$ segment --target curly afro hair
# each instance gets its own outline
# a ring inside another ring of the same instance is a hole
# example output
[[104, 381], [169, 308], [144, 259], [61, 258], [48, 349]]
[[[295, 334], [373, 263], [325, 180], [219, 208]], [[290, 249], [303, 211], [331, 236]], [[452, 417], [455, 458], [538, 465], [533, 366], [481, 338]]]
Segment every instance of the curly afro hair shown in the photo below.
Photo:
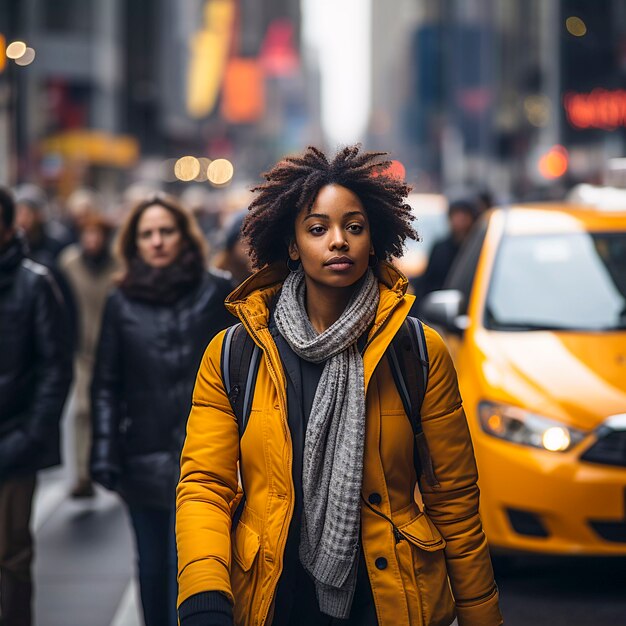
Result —
[[417, 239], [417, 234], [411, 225], [412, 220], [411, 207], [404, 201], [411, 188], [400, 180], [384, 175], [384, 171], [391, 163], [383, 158], [388, 153], [380, 152], [362, 152], [359, 144], [343, 148], [331, 160], [320, 150], [310, 145], [302, 155], [285, 158], [262, 176], [268, 181], [252, 189], [257, 195], [250, 205], [242, 229], [245, 240], [249, 247], [254, 266], [258, 268], [276, 261], [285, 261], [288, 257], [288, 246], [294, 235], [295, 218], [304, 207], [310, 211], [321, 188], [330, 184], [340, 185], [350, 190], [358, 196], [364, 207], [368, 216], [376, 256], [383, 261], [402, 255], [406, 238]]

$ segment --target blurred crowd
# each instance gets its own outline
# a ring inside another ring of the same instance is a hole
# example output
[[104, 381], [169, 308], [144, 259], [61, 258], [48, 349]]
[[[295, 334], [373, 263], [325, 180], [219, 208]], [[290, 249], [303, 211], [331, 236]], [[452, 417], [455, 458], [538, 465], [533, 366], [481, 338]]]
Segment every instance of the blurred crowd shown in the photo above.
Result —
[[60, 463], [59, 421], [68, 399], [72, 454], [68, 455], [74, 481], [69, 494], [74, 498], [94, 497], [94, 481], [122, 496], [135, 534], [141, 597], [146, 624], [176, 624], [176, 554], [174, 534], [174, 492], [191, 393], [203, 351], [216, 333], [234, 322], [222, 304], [228, 293], [250, 274], [249, 259], [239, 239], [243, 213], [222, 215], [190, 211], [176, 198], [160, 192], [144, 194], [126, 206], [121, 220], [118, 212], [103, 210], [97, 193], [86, 189], [73, 192], [61, 211], [53, 211], [43, 191], [30, 184], [12, 190], [0, 189], [0, 530], [0, 622], [5, 626], [31, 625], [33, 540], [29, 528], [37, 471]]

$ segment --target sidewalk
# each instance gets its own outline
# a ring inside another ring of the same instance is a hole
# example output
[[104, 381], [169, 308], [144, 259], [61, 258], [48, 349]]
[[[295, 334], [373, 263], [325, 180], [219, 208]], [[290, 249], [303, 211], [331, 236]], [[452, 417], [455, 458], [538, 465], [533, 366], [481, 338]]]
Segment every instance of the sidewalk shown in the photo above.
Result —
[[116, 496], [99, 488], [94, 499], [72, 500], [68, 496], [70, 484], [62, 467], [39, 473], [33, 515], [32, 526], [35, 536], [35, 626], [140, 626], [137, 591], [133, 575], [134, 563], [134, 546], [128, 521], [122, 504]]

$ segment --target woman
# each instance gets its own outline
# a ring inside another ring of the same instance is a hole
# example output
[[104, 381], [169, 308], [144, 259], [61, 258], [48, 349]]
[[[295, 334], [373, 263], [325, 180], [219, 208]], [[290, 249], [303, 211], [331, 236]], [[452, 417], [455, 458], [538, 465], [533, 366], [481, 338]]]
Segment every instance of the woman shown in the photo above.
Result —
[[[268, 172], [243, 227], [256, 266], [262, 268], [228, 297], [227, 304], [263, 351], [251, 411], [242, 440], [220, 373], [223, 332], [211, 342], [200, 365], [181, 463], [181, 476], [177, 494], [177, 537], [179, 556], [179, 614], [182, 626], [229, 624], [431, 626], [492, 626], [502, 623], [488, 550], [478, 513], [477, 471], [453, 366], [440, 336], [425, 326], [430, 366], [421, 415], [438, 485], [419, 480], [423, 509], [416, 503], [412, 432], [387, 360], [382, 358], [394, 335], [403, 324], [414, 298], [406, 295], [407, 281], [387, 260], [400, 254], [406, 237], [417, 237], [410, 225], [410, 208], [404, 201], [409, 187], [380, 173], [388, 163], [356, 146], [343, 149], [331, 160], [315, 148], [281, 162]], [[238, 476], [244, 488], [244, 500], [237, 505]], [[237, 508], [236, 523], [231, 524], [231, 511]]]
[[83, 216], [78, 227], [79, 241], [65, 248], [59, 258], [59, 267], [64, 274], [71, 288], [78, 315], [77, 341], [75, 361], [73, 434], [74, 442], [76, 481], [71, 493], [74, 498], [92, 497], [94, 493], [89, 470], [89, 458], [91, 443], [91, 415], [89, 393], [102, 315], [107, 296], [111, 288], [114, 276], [118, 268], [110, 249], [110, 242], [113, 231], [113, 227], [106, 218], [94, 212]]
[[174, 527], [174, 500], [179, 468], [178, 464], [196, 371], [205, 347], [215, 334], [232, 320], [222, 302], [232, 286], [229, 280], [205, 271], [204, 241], [192, 216], [170, 196], [156, 195], [139, 203], [131, 210], [119, 234], [118, 253], [125, 268], [119, 284], [109, 297], [105, 308], [92, 387], [93, 438], [91, 464], [92, 478], [107, 488], [117, 491], [126, 503], [136, 538], [141, 599], [147, 626], [176, 625], [176, 557]]

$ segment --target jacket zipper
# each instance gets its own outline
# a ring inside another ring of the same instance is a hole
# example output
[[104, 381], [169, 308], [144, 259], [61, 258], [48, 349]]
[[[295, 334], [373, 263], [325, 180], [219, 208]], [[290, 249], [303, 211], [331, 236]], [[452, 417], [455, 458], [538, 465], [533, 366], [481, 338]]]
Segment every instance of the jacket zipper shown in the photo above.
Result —
[[385, 520], [391, 525], [396, 544], [398, 544], [400, 541], [407, 540], [398, 528], [390, 518], [380, 511], [373, 508], [361, 493], [361, 498], [367, 507], [374, 513], [380, 517]]

